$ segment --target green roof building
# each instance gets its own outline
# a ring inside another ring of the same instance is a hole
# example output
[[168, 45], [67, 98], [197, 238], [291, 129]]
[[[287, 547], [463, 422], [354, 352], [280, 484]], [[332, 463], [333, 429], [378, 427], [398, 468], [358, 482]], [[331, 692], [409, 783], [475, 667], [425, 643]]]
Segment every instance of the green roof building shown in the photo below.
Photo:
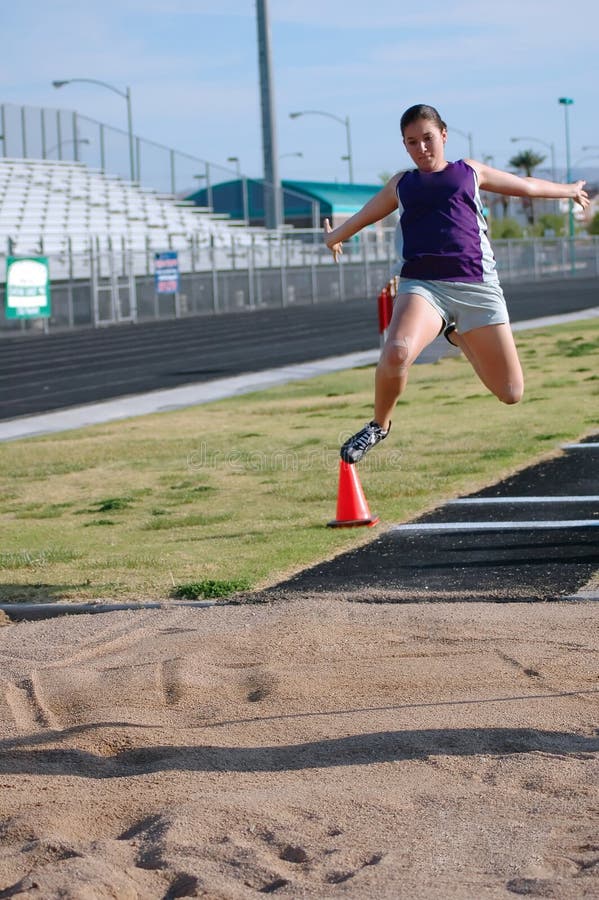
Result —
[[[285, 224], [300, 228], [322, 227], [325, 218], [329, 218], [334, 227], [356, 212], [381, 189], [382, 185], [377, 185], [283, 180], [282, 185]], [[210, 190], [203, 188], [185, 198], [203, 207], [211, 207], [215, 213], [228, 215], [234, 219], [245, 220], [256, 226], [264, 225], [264, 186], [262, 181], [250, 179], [238, 179], [211, 186]], [[393, 220], [385, 224], [395, 224]]]

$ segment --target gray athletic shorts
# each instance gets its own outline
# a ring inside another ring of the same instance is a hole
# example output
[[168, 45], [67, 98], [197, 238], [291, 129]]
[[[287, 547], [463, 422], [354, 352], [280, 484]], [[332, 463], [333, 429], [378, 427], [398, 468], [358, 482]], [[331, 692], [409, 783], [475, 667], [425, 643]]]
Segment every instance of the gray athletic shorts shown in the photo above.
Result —
[[464, 333], [482, 326], [509, 323], [509, 316], [503, 292], [499, 283], [469, 283], [442, 281], [434, 281], [402, 278], [399, 282], [397, 294], [417, 294], [427, 300], [440, 314], [446, 325], [455, 324], [458, 333]]

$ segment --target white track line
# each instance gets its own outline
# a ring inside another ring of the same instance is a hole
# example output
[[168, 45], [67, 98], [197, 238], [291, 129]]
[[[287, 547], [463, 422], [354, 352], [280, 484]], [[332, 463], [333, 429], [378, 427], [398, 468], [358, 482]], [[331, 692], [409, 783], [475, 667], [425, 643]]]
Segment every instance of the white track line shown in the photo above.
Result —
[[568, 450], [569, 449], [599, 449], [599, 442], [588, 442], [586, 443], [580, 443], [568, 444], [562, 445], [562, 449]]
[[491, 522], [480, 521], [433, 523], [423, 523], [403, 524], [392, 526], [391, 531], [411, 532], [458, 531], [513, 530], [564, 529], [594, 527], [599, 527], [599, 519], [572, 519], [574, 520]]
[[447, 501], [447, 505], [517, 504], [560, 503], [580, 503], [599, 502], [599, 495], [579, 495], [557, 496], [510, 496], [473, 498], [460, 498]]

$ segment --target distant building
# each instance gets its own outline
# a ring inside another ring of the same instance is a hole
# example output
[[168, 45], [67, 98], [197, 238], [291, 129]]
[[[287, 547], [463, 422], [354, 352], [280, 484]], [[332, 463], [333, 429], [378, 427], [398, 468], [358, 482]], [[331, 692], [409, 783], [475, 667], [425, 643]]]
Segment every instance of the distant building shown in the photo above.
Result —
[[[355, 213], [382, 188], [382, 184], [376, 185], [284, 180], [282, 184], [284, 207], [284, 224], [298, 228], [322, 228], [325, 217], [335, 227]], [[215, 213], [229, 216], [234, 219], [247, 220], [251, 226], [264, 226], [264, 186], [262, 181], [250, 179], [237, 179], [211, 186], [210, 190], [203, 188], [184, 198], [202, 207], [211, 207]], [[394, 225], [397, 217], [390, 217], [386, 224]]]

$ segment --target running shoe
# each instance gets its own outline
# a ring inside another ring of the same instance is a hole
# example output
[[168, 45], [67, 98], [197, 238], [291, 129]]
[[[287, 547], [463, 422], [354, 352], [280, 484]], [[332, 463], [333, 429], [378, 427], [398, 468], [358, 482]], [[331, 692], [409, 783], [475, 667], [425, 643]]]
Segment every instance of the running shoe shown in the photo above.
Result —
[[344, 443], [341, 448], [340, 453], [341, 459], [345, 462], [351, 464], [359, 462], [368, 451], [386, 437], [390, 430], [391, 424], [387, 430], [383, 430], [375, 421], [371, 421]]

